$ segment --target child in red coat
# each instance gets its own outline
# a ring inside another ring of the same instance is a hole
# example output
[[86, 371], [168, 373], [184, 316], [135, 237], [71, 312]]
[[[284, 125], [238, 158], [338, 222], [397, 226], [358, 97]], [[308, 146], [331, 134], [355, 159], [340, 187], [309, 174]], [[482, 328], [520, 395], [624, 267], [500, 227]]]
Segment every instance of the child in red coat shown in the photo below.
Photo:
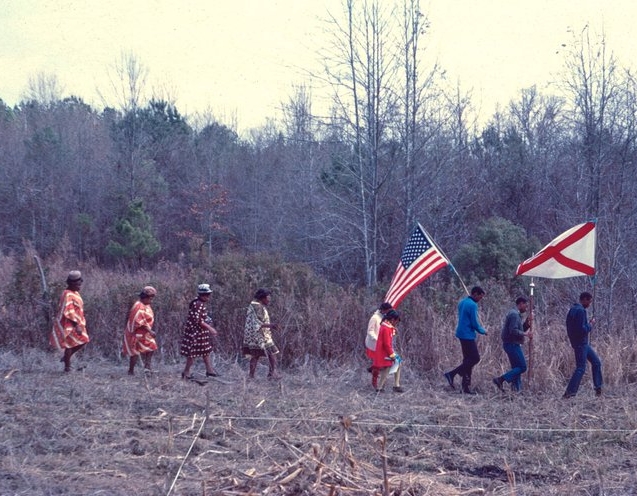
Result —
[[379, 331], [375, 350], [372, 354], [372, 385], [378, 393], [384, 390], [384, 386], [391, 368], [395, 367], [394, 383], [393, 392], [400, 392], [404, 391], [400, 384], [400, 380], [401, 358], [394, 352], [393, 341], [397, 331], [396, 326], [400, 320], [400, 314], [395, 310], [390, 310], [383, 318]]

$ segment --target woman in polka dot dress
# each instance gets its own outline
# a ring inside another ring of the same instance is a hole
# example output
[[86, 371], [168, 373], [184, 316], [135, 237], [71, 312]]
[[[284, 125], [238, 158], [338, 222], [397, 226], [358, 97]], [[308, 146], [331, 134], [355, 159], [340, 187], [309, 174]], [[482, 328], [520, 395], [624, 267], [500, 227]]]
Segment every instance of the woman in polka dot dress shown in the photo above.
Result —
[[216, 336], [217, 332], [209, 322], [207, 303], [212, 292], [208, 284], [200, 284], [198, 287], [198, 297], [190, 302], [188, 317], [185, 327], [181, 345], [180, 354], [186, 356], [186, 362], [184, 370], [182, 373], [182, 379], [192, 379], [195, 377], [191, 374], [190, 370], [195, 358], [202, 357], [206, 368], [206, 377], [215, 377], [218, 375], [212, 367], [210, 360], [210, 354], [213, 350], [210, 336]]

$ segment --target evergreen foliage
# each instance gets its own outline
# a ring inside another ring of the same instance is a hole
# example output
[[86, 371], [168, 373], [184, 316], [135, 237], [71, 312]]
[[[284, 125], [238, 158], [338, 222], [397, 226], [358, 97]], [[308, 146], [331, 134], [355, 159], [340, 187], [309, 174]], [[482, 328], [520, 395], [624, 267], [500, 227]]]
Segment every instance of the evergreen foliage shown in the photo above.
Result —
[[461, 274], [483, 281], [490, 279], [506, 283], [510, 283], [515, 275], [517, 265], [541, 248], [537, 239], [528, 236], [524, 229], [503, 218], [495, 217], [487, 220], [479, 226], [475, 234], [476, 240], [461, 247], [454, 258], [454, 265]]
[[144, 211], [142, 200], [135, 200], [130, 203], [124, 216], [116, 221], [112, 229], [112, 238], [108, 243], [106, 249], [107, 253], [116, 258], [124, 260], [128, 262], [136, 262], [140, 268], [145, 258], [151, 258], [160, 251], [161, 245], [153, 235], [151, 217]]

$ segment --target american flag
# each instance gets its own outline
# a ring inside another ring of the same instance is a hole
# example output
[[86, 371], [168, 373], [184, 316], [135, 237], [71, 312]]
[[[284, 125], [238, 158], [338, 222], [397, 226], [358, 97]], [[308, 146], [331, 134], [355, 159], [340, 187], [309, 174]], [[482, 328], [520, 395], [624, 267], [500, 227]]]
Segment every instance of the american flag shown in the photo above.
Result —
[[396, 308], [411, 290], [437, 271], [450, 263], [428, 237], [421, 225], [417, 224], [402, 253], [400, 261], [392, 279], [390, 286], [384, 300]]

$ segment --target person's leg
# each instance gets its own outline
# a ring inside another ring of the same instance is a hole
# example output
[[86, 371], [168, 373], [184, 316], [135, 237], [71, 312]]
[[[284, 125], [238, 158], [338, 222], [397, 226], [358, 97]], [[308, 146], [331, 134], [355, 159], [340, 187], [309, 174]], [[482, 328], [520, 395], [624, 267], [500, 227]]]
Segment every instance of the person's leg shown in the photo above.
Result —
[[186, 360], [185, 367], [182, 373], [182, 378], [189, 378], [191, 377], [191, 373], [190, 371], [191, 367], [194, 362], [194, 358], [192, 357], [187, 357]]
[[461, 340], [460, 339], [463, 353], [463, 362], [461, 366], [462, 384], [463, 392], [471, 392], [470, 388], [472, 375], [472, 368], [480, 361], [480, 357], [476, 341], [474, 340]]
[[277, 358], [275, 353], [267, 352], [266, 351], [269, 363], [269, 368], [268, 377], [274, 379], [279, 379], [280, 375], [278, 371], [278, 365]]
[[152, 371], [152, 361], [153, 353], [152, 351], [141, 354], [144, 367], [145, 371]]
[[255, 355], [251, 355], [250, 361], [249, 364], [249, 378], [254, 378], [259, 358], [259, 356]]
[[585, 372], [586, 366], [588, 347], [587, 345], [581, 345], [573, 348], [575, 359], [576, 367], [568, 384], [563, 397], [572, 397], [576, 395], [582, 378]]
[[65, 365], [64, 371], [68, 373], [71, 369], [71, 357], [81, 349], [85, 346], [82, 344], [74, 347], [68, 348], [66, 348], [64, 353], [63, 360], [63, 361]]
[[465, 349], [463, 344], [463, 340], [458, 340], [460, 341], [463, 358], [462, 363], [455, 368], [448, 372], [444, 373], [444, 375], [448, 382], [451, 387], [455, 389], [454, 383], [454, 379], [456, 375], [464, 375], [466, 357], [465, 356]]
[[401, 386], [400, 381], [401, 375], [402, 363], [400, 363], [395, 373], [394, 374], [394, 387], [399, 387]]
[[380, 369], [377, 367], [372, 367], [372, 385], [374, 389], [378, 389], [378, 380], [380, 372]]
[[134, 369], [136, 364], [138, 360], [138, 356], [136, 355], [131, 355], [129, 358], [129, 364], [128, 375], [134, 375]]
[[592, 371], [592, 377], [595, 390], [597, 394], [601, 394], [603, 384], [602, 371], [602, 365], [601, 361], [596, 353], [593, 348], [589, 345], [587, 348], [587, 360], [591, 363]]
[[526, 361], [524, 355], [521, 345], [512, 343], [504, 343], [503, 347], [510, 361], [511, 369], [500, 377], [505, 381], [511, 383], [515, 390], [520, 390], [521, 382], [521, 374], [525, 372], [527, 369]]
[[522, 384], [521, 375], [519, 375], [512, 381], [510, 386], [512, 391], [516, 392], [520, 392], [522, 389]]
[[64, 372], [70, 372], [71, 370], [71, 358], [72, 354], [71, 352], [71, 348], [66, 348], [64, 351], [64, 356], [63, 354], [62, 360], [64, 363]]
[[402, 365], [402, 363], [400, 363], [395, 373], [394, 374], [394, 382], [393, 391], [401, 393], [405, 391], [404, 390], [400, 384], [400, 380]]
[[202, 358], [204, 362], [206, 370], [206, 376], [210, 376], [214, 377], [218, 375], [212, 366], [211, 360], [209, 354], [205, 354]]
[[384, 367], [380, 369], [380, 375], [378, 384], [377, 391], [383, 390], [388, 376], [388, 374], [390, 367]]

